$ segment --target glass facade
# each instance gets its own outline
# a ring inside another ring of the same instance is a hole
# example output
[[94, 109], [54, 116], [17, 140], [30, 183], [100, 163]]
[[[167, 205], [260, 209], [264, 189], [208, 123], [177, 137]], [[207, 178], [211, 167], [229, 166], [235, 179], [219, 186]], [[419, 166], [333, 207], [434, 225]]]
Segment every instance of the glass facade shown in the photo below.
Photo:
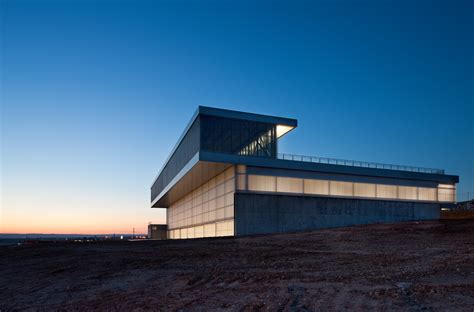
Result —
[[167, 221], [169, 232], [170, 239], [207, 237], [220, 236], [228, 236], [234, 234], [233, 224], [234, 216], [235, 169], [233, 166], [210, 180], [171, 205], [167, 211]]
[[276, 140], [276, 125], [267, 123], [218, 117], [203, 115], [201, 117], [201, 150], [213, 152], [240, 155], [245, 155], [267, 157], [276, 157], [277, 153]]
[[239, 166], [242, 168], [237, 171], [236, 177], [238, 190], [263, 192], [286, 193], [349, 197], [371, 198], [416, 201], [447, 202], [455, 202], [455, 185], [440, 185], [436, 188], [380, 184], [312, 179], [281, 177], [261, 175], [245, 174], [245, 166]]

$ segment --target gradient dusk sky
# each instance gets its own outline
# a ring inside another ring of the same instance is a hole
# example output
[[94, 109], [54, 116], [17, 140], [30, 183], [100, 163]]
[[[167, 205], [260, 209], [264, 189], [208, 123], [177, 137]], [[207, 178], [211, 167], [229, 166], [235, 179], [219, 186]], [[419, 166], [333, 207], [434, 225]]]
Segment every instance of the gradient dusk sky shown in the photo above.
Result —
[[210, 106], [297, 118], [300, 126], [281, 141], [280, 152], [439, 168], [460, 176], [459, 197], [474, 193], [474, 1], [160, 1], [0, 1], [1, 50], [1, 206], [0, 233], [100, 233], [145, 232], [148, 221], [165, 222], [165, 211], [150, 208], [150, 185], [198, 105]]

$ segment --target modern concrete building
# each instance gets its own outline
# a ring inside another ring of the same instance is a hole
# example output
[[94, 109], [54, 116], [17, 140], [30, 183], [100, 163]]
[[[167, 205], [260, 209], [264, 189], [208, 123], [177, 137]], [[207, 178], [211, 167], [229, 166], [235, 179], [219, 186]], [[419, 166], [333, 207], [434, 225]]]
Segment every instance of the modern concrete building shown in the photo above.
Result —
[[293, 155], [278, 153], [278, 139], [298, 126], [297, 120], [207, 107], [199, 107], [190, 121], [151, 187], [151, 207], [167, 208], [168, 238], [173, 239], [289, 232], [381, 222], [436, 219], [440, 217], [440, 208], [454, 206], [458, 176], [446, 175], [443, 170]]

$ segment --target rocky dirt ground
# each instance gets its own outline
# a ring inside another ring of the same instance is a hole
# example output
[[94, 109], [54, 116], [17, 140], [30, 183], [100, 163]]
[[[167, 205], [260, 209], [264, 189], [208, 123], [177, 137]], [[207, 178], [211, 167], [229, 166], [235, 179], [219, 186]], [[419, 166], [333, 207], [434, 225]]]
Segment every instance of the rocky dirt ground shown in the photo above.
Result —
[[158, 241], [76, 244], [69, 243], [21, 246], [0, 247], [0, 310], [144, 310], [229, 310], [233, 311], [278, 310], [300, 311], [327, 310], [459, 310], [474, 311], [474, 221], [451, 221], [421, 222], [363, 226], [292, 234], [249, 237], [174, 241]]

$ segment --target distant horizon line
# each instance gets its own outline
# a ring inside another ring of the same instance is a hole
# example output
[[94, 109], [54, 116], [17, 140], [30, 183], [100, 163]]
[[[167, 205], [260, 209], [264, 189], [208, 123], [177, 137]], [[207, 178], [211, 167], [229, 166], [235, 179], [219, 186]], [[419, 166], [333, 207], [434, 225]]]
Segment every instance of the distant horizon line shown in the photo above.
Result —
[[95, 234], [75, 233], [68, 233], [64, 234], [58, 233], [0, 233], [0, 236], [5, 235], [26, 235], [24, 236], [31, 235], [60, 235], [65, 236], [70, 235], [81, 236], [79, 235], [90, 236], [95, 236], [114, 235], [144, 235], [147, 233], [109, 233], [99, 234], [95, 233]]

